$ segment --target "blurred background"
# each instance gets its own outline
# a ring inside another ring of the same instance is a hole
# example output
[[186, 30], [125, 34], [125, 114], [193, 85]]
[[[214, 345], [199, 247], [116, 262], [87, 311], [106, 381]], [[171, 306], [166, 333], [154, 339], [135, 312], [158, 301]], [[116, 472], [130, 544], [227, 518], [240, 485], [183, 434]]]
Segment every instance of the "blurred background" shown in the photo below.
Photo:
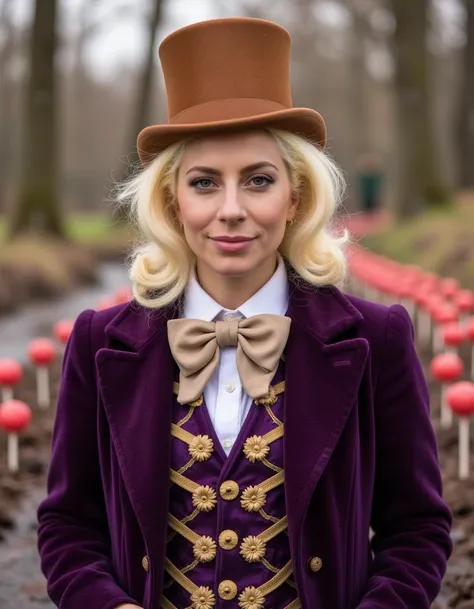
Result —
[[[474, 0], [0, 0], [0, 357], [12, 357], [26, 363], [28, 340], [48, 333], [59, 319], [73, 319], [84, 307], [104, 307], [127, 297], [127, 277], [124, 259], [134, 240], [133, 230], [115, 210], [110, 195], [113, 185], [128, 175], [130, 164], [136, 163], [135, 140], [142, 126], [166, 121], [166, 101], [157, 52], [160, 41], [175, 28], [201, 20], [226, 16], [252, 16], [275, 20], [293, 34], [292, 75], [294, 105], [314, 107], [325, 117], [328, 127], [328, 149], [344, 169], [348, 183], [347, 197], [337, 219], [366, 250], [455, 279], [465, 288], [474, 289]], [[0, 565], [0, 607], [22, 609], [48, 605], [34, 546], [35, 506], [42, 495], [53, 415], [42, 414], [23, 438], [22, 472], [9, 475], [0, 449]], [[471, 580], [457, 586], [459, 603], [474, 596], [473, 548], [462, 573], [471, 573]], [[34, 377], [29, 377], [24, 394], [34, 403]], [[58, 369], [53, 377], [53, 396], [59, 376]], [[474, 516], [474, 493], [469, 508]]]

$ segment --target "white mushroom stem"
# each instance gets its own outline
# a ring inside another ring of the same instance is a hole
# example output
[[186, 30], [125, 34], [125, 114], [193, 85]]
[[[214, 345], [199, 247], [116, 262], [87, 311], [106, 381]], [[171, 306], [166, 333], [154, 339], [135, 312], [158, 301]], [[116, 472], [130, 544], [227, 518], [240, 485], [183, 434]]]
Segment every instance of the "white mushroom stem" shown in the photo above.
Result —
[[449, 384], [442, 383], [441, 388], [441, 420], [440, 418], [441, 427], [446, 429], [452, 426], [453, 417], [452, 412], [447, 402], [446, 396], [446, 392]]
[[473, 342], [471, 357], [471, 380], [474, 381], [474, 344]]
[[468, 479], [469, 475], [470, 447], [470, 441], [469, 437], [470, 433], [469, 426], [469, 417], [460, 417], [459, 422], [459, 478], [462, 480]]
[[417, 325], [418, 331], [418, 336], [419, 340], [422, 345], [428, 345], [431, 337], [431, 319], [429, 315], [419, 307], [418, 312], [418, 321]]
[[8, 464], [8, 469], [10, 472], [14, 472], [18, 471], [19, 467], [19, 447], [18, 434], [14, 433], [8, 433], [8, 452], [7, 456]]
[[50, 403], [49, 376], [48, 369], [46, 366], [37, 366], [37, 395], [38, 403], [39, 407], [45, 409], [49, 407]]
[[2, 389], [2, 401], [5, 402], [13, 399], [13, 388], [9, 386], [3, 386]]
[[444, 342], [442, 334], [442, 326], [435, 326], [433, 329], [432, 342], [432, 346], [433, 354], [439, 353], [443, 351]]
[[415, 304], [411, 299], [407, 298], [401, 298], [401, 303], [405, 308], [409, 314], [411, 319], [414, 320], [415, 316]]

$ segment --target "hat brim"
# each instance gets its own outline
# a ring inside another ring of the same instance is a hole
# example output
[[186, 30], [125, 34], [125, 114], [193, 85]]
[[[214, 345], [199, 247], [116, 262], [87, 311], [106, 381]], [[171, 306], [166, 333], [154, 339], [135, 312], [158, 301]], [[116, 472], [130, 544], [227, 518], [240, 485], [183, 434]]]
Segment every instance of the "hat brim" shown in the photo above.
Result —
[[272, 128], [284, 130], [300, 135], [321, 148], [325, 147], [327, 134], [325, 122], [322, 116], [315, 110], [308, 108], [292, 108], [289, 109], [246, 117], [199, 123], [153, 125], [145, 128], [139, 133], [137, 140], [137, 149], [140, 160], [144, 165], [149, 163], [162, 151], [169, 146], [186, 138], [223, 132], [232, 132], [260, 128]]

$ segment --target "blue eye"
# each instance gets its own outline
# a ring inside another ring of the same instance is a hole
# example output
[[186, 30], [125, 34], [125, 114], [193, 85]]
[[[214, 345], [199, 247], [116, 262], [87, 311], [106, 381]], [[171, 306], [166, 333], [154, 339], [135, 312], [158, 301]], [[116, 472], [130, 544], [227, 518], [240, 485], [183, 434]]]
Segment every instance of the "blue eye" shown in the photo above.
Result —
[[251, 181], [255, 187], [259, 188], [264, 188], [274, 183], [275, 180], [272, 177], [264, 175], [256, 175], [251, 178], [250, 183]]
[[201, 178], [191, 181], [190, 185], [196, 187], [197, 189], [206, 190], [212, 187], [214, 184], [212, 180], [208, 178]]

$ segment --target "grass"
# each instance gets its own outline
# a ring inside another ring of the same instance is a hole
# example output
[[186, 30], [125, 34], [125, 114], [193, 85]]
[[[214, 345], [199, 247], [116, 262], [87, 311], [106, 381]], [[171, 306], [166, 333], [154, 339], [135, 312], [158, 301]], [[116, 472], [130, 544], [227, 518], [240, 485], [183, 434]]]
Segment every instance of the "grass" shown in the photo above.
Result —
[[416, 264], [428, 271], [435, 272], [443, 276], [451, 276], [457, 278], [466, 287], [474, 288], [474, 204], [457, 205], [449, 209], [431, 211], [421, 215], [412, 221], [393, 226], [379, 233], [368, 236], [363, 241], [363, 245], [374, 251], [404, 263]]

